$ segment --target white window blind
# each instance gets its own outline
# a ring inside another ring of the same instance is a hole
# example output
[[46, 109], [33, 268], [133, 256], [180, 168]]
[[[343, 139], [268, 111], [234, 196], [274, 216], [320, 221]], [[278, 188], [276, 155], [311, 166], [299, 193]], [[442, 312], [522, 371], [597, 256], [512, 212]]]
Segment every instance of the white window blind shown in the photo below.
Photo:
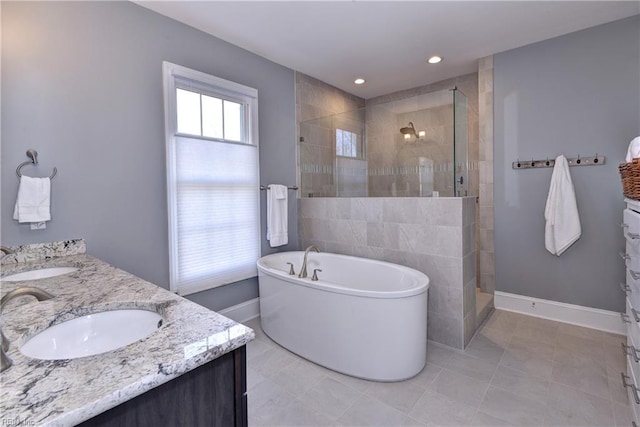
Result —
[[257, 90], [171, 64], [165, 62], [165, 101], [167, 124], [167, 145], [171, 288], [181, 296], [256, 276], [256, 262], [260, 255], [259, 171], [257, 139]]

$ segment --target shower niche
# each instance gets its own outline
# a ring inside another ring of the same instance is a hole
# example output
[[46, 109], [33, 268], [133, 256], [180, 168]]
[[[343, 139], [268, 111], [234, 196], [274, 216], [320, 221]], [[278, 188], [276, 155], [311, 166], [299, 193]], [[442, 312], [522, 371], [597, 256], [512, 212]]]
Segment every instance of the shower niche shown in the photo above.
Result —
[[467, 98], [458, 88], [432, 92], [390, 102], [377, 104], [349, 112], [300, 122], [299, 156], [300, 166], [300, 197], [454, 197], [476, 195], [474, 190], [469, 188], [469, 170], [471, 166], [468, 153]]

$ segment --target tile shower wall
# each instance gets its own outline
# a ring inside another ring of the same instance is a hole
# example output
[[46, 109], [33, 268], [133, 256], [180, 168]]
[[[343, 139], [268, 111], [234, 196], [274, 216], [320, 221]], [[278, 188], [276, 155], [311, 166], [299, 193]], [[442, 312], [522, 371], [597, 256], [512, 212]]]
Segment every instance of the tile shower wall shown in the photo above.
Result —
[[[297, 140], [301, 137], [300, 123], [315, 119], [324, 118], [305, 127], [305, 133], [309, 133], [305, 143], [297, 144], [300, 151], [297, 157], [297, 163], [300, 195], [307, 198], [311, 194], [316, 197], [329, 196], [335, 196], [339, 190], [346, 195], [355, 194], [361, 186], [360, 170], [366, 170], [366, 164], [336, 164], [335, 149], [335, 138], [330, 116], [356, 110], [363, 107], [365, 103], [364, 99], [357, 97], [300, 72], [296, 72], [296, 98]], [[334, 177], [334, 168], [353, 169], [352, 173], [342, 174], [348, 178], [335, 182]], [[301, 164], [301, 159], [316, 159], [312, 164]]]
[[300, 249], [314, 243], [322, 251], [358, 256], [391, 262], [414, 268], [427, 274], [430, 278], [428, 320], [428, 339], [461, 349], [469, 342], [476, 328], [475, 316], [476, 256], [475, 198], [397, 198], [304, 198], [299, 200], [298, 209]]
[[493, 295], [495, 288], [494, 226], [493, 187], [494, 178], [493, 171], [493, 55], [479, 59], [478, 88], [479, 101], [478, 105], [479, 121], [479, 208], [479, 255], [478, 270], [479, 286], [482, 292]]
[[[453, 196], [453, 151], [454, 129], [453, 104], [434, 107], [403, 113], [396, 113], [389, 109], [387, 104], [371, 105], [367, 110], [367, 155], [370, 173], [369, 180], [369, 197], [429, 197], [435, 189], [441, 196]], [[413, 123], [418, 131], [426, 131], [426, 136], [418, 140], [411, 138], [407, 141], [399, 131], [400, 127], [405, 127], [409, 122]], [[421, 182], [419, 165], [422, 158], [429, 164], [425, 167], [428, 171], [429, 179], [425, 182]], [[453, 93], [446, 91], [448, 101], [453, 103]]]
[[[366, 109], [374, 111], [372, 107], [446, 89], [457, 87], [467, 97], [468, 105], [467, 115], [468, 125], [469, 192], [470, 195], [479, 195], [479, 176], [478, 172], [479, 144], [478, 87], [478, 73], [469, 74], [449, 79], [423, 86], [372, 98], [366, 100]], [[397, 154], [397, 147], [393, 144], [387, 144], [385, 149], [383, 145], [374, 153], [377, 157], [372, 160], [392, 161]], [[432, 129], [427, 128], [427, 135], [433, 135], [437, 141], [453, 141], [453, 135], [446, 135], [442, 133], [446, 127], [438, 128], [437, 126]], [[394, 121], [388, 125], [387, 129], [393, 129], [392, 140], [397, 137], [400, 142], [402, 137], [399, 132], [400, 124]], [[431, 123], [420, 123], [422, 131], [424, 127], [431, 126]], [[405, 119], [412, 122], [410, 115], [406, 115]], [[440, 115], [445, 112], [438, 112], [435, 114]], [[442, 120], [436, 120], [437, 123], [442, 123]], [[418, 129], [419, 123], [415, 123]], [[401, 125], [406, 126], [407, 122]]]

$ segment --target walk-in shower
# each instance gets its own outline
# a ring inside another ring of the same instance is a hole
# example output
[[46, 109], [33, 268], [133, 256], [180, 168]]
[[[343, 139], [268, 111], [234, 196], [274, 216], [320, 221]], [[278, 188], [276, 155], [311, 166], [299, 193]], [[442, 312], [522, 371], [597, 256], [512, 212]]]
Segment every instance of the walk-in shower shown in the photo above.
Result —
[[300, 123], [300, 140], [299, 144], [301, 197], [444, 197], [476, 195], [478, 190], [469, 188], [469, 169], [471, 164], [468, 157], [467, 98], [459, 89], [455, 88], [432, 92], [390, 102], [372, 105], [354, 111], [320, 118]]
[[476, 197], [478, 193], [478, 156], [476, 111], [475, 102], [467, 109], [467, 98], [457, 89], [427, 92], [411, 91], [413, 95], [400, 99], [395, 95], [366, 101], [366, 107], [346, 113], [300, 122], [299, 162], [300, 172], [298, 210], [299, 248], [315, 244], [321, 251], [374, 259], [407, 266], [422, 272], [430, 278], [427, 334], [430, 340], [461, 349], [468, 344], [476, 329], [477, 242], [476, 217]]

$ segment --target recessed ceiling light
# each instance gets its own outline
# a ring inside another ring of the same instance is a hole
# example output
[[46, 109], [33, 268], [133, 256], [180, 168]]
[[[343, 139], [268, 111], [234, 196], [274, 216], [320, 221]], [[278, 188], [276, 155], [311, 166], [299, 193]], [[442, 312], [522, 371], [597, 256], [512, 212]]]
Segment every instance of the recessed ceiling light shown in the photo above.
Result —
[[354, 83], [358, 85], [361, 85], [365, 83], [365, 79], [361, 78], [358, 78], [354, 80]]
[[442, 61], [442, 58], [439, 56], [433, 56], [428, 59], [428, 63], [432, 64], [436, 64]]

